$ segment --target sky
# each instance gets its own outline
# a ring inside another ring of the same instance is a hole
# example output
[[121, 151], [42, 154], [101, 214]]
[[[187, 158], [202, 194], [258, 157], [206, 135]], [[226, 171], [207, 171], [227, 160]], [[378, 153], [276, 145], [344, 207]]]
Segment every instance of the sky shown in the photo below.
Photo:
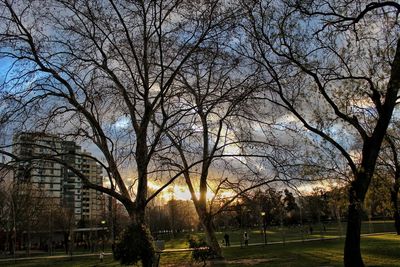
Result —
[[0, 58], [0, 81], [3, 82], [6, 74], [12, 63], [12, 60], [10, 59], [4, 58]]
[[[4, 81], [7, 70], [10, 68], [12, 61], [10, 58], [2, 58], [4, 59], [0, 59], [0, 84]], [[122, 119], [118, 119], [115, 123], [115, 127], [120, 128], [124, 128], [127, 124], [127, 120], [124, 118], [120, 118]], [[177, 188], [175, 193], [179, 199], [180, 198], [188, 198], [187, 192], [183, 192], [180, 188]], [[93, 145], [83, 144], [83, 147], [87, 149], [91, 152], [95, 154], [97, 156], [99, 151], [95, 149]], [[343, 129], [338, 127], [331, 130], [333, 131], [332, 135], [336, 137], [338, 137], [339, 134], [343, 134]], [[343, 135], [342, 139], [341, 139], [337, 142], [343, 143], [350, 140], [351, 141], [348, 135]], [[292, 119], [293, 121], [293, 116], [285, 116], [288, 120], [287, 122], [283, 121], [282, 123], [290, 123]], [[320, 141], [320, 138], [314, 135], [312, 137], [316, 139], [318, 141]], [[299, 121], [295, 119], [294, 118], [294, 122], [296, 123]], [[283, 140], [284, 135], [280, 135], [280, 136]], [[280, 118], [283, 120], [283, 117]], [[334, 125], [334, 127], [338, 126]], [[182, 196], [178, 197], [178, 195]]]

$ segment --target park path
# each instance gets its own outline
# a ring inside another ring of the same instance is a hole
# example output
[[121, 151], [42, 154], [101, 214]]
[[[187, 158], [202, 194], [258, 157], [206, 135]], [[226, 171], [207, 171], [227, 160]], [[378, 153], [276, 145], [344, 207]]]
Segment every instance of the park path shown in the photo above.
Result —
[[[296, 243], [310, 242], [313, 241], [333, 240], [334, 240], [342, 238], [340, 237], [330, 237], [328, 238], [319, 238], [299, 239], [283, 241], [279, 241], [267, 242], [266, 244], [261, 242], [259, 243], [249, 243], [248, 245], [249, 247], [254, 246], [277, 245], [276, 244]], [[180, 252], [191, 251], [196, 250], [193, 248], [184, 248], [180, 249], [165, 249], [161, 252], [165, 253]], [[246, 247], [242, 244], [233, 244], [235, 245], [231, 245], [228, 247]], [[223, 246], [224, 248], [227, 246]]]
[[[256, 243], [249, 243], [248, 246], [257, 246], [274, 245], [279, 244], [298, 243], [309, 242], [320, 241], [337, 240], [341, 238], [345, 238], [344, 234], [343, 236], [329, 237], [308, 238], [306, 239], [296, 239], [292, 240], [280, 241], [267, 242], [266, 244], [262, 242]], [[178, 252], [192, 251], [196, 249], [193, 248], [184, 248], [180, 249], [165, 249], [162, 251], [163, 253]], [[361, 236], [374, 236], [388, 234], [395, 234], [395, 232], [383, 232], [379, 233], [375, 233], [361, 234]], [[231, 247], [244, 247], [244, 245], [240, 244], [235, 244], [230, 246]]]
[[[62, 255], [42, 256], [34, 256], [30, 257], [12, 258], [0, 259], [0, 263], [3, 262], [21, 261], [28, 260], [47, 259], [60, 259], [75, 258], [82, 257], [99, 256], [99, 253], [84, 253], [86, 254], [80, 254], [66, 255]], [[104, 255], [112, 255], [112, 253], [104, 253]]]

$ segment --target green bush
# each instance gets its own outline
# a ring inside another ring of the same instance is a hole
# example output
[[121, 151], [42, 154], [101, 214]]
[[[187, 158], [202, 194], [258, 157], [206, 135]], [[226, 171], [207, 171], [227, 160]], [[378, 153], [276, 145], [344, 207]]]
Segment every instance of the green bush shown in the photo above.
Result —
[[127, 229], [123, 232], [122, 237], [120, 242], [116, 244], [114, 255], [115, 260], [119, 260], [122, 265], [132, 265], [138, 263], [140, 260], [144, 266], [152, 266], [154, 260], [155, 250], [153, 246], [152, 238], [149, 232], [144, 225], [130, 224]]

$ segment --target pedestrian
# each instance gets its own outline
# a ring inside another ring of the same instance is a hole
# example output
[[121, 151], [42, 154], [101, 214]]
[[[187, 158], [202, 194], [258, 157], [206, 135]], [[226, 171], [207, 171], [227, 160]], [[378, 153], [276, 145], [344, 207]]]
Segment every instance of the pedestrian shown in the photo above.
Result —
[[101, 251], [99, 256], [100, 262], [103, 262], [104, 257], [104, 253], [105, 252]]
[[228, 246], [226, 247], [230, 246], [230, 242], [229, 238], [230, 238], [228, 234], [226, 233], [225, 232], [224, 238], [225, 242], [225, 246]]
[[248, 246], [249, 238], [248, 233], [246, 232], [244, 232], [244, 236], [243, 237], [245, 245], [246, 246]]

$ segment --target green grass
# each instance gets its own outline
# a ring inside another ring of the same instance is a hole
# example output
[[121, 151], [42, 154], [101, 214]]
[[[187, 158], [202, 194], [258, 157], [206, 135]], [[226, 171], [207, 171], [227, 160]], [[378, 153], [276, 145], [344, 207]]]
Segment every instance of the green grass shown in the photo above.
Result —
[[[344, 238], [337, 240], [332, 240], [316, 241], [300, 243], [292, 243], [263, 246], [251, 246], [244, 248], [236, 247], [224, 248], [223, 252], [226, 259], [225, 264], [215, 264], [212, 266], [235, 266], [240, 267], [252, 264], [251, 266], [289, 266], [298, 267], [321, 266], [343, 266], [343, 254]], [[363, 258], [367, 266], [399, 266], [400, 260], [400, 237], [392, 234], [386, 234], [384, 235], [363, 237], [361, 243]], [[162, 255], [162, 266], [170, 264], [174, 262], [171, 257], [173, 253]], [[182, 255], [189, 255], [189, 253], [178, 253]]]
[[[251, 246], [244, 248], [236, 247], [224, 248], [223, 252], [226, 259], [225, 263], [219, 262], [212, 264], [219, 267], [226, 266], [240, 267], [249, 265], [254, 266], [298, 267], [321, 266], [343, 266], [342, 260], [344, 239], [337, 240], [330, 240], [306, 242], [269, 245], [267, 246]], [[387, 234], [383, 235], [363, 237], [361, 242], [363, 258], [367, 266], [381, 266], [385, 267], [394, 266], [399, 266], [400, 260], [400, 237], [393, 234]], [[113, 261], [111, 256], [106, 256], [104, 262], [100, 263], [97, 256], [81, 258], [74, 258], [72, 261], [68, 259], [39, 260], [21, 261], [14, 264], [10, 262], [6, 264], [0, 262], [1, 266], [23, 267], [42, 266], [69, 267], [120, 266], [117, 262]], [[190, 252], [171, 252], [162, 254], [160, 266], [187, 266], [191, 263]]]

